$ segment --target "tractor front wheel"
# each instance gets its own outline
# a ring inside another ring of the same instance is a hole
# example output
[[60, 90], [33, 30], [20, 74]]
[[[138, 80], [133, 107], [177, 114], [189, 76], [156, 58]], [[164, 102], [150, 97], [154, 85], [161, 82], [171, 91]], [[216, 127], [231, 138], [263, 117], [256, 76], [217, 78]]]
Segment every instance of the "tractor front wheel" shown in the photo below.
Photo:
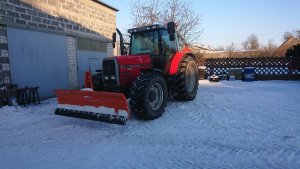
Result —
[[129, 104], [132, 112], [137, 118], [147, 120], [152, 120], [157, 118], [160, 117], [165, 110], [166, 105], [167, 93], [167, 87], [166, 83], [164, 79], [160, 74], [156, 73], [142, 73], [133, 83], [132, 87], [131, 88], [130, 99]]

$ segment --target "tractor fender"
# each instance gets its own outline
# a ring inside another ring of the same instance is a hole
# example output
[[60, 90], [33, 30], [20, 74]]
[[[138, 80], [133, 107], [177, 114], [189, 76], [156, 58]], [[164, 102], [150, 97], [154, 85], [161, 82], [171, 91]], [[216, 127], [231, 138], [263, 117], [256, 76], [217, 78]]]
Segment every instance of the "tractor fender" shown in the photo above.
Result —
[[141, 69], [141, 73], [157, 73], [161, 75], [163, 77], [165, 77], [165, 75], [163, 71], [159, 69]]
[[192, 59], [193, 57], [195, 61], [196, 60], [196, 56], [192, 53], [189, 51], [190, 52], [183, 51], [179, 51], [178, 53], [177, 51], [173, 58], [171, 62], [170, 71], [169, 70], [169, 75], [176, 75], [178, 71], [179, 67], [179, 65], [184, 58], [188, 56], [192, 57]]

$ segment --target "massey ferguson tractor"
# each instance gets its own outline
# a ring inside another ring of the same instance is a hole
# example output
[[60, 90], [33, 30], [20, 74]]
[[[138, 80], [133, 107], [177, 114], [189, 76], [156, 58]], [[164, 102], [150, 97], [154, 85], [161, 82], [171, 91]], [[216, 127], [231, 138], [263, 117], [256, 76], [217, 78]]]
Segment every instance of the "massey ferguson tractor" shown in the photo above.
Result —
[[[103, 69], [93, 76], [87, 71], [85, 78], [85, 85], [94, 90], [55, 90], [58, 101], [58, 106], [54, 114], [60, 115], [94, 120], [119, 124], [125, 124], [129, 118], [131, 113], [140, 119], [147, 120], [152, 120], [161, 116], [165, 110], [167, 103], [167, 98], [172, 97], [179, 101], [192, 101], [196, 96], [198, 88], [198, 70], [195, 62], [196, 58], [194, 54], [186, 47], [181, 49], [176, 35], [174, 22], [170, 22], [166, 26], [160, 25], [151, 25], [127, 30], [130, 35], [129, 53], [126, 55], [105, 58], [103, 61]], [[116, 37], [114, 33], [113, 39], [114, 45]], [[121, 47], [122, 51], [125, 48]]]

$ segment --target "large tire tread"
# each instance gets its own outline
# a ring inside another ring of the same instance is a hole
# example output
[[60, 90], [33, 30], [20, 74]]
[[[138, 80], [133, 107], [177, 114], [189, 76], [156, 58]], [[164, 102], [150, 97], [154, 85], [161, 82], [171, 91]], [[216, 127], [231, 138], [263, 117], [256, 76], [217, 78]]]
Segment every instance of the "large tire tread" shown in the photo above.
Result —
[[[186, 90], [185, 74], [187, 67], [188, 66], [190, 62], [195, 62], [195, 61], [192, 57], [188, 56], [186, 56], [181, 62], [179, 66], [179, 69], [176, 78], [176, 83], [175, 87], [172, 92], [175, 99], [179, 101], [190, 101], [195, 99], [197, 92], [198, 88], [198, 84], [196, 84], [195, 89], [192, 93], [188, 93], [187, 88]], [[196, 70], [196, 76], [197, 74], [196, 80], [198, 83], [198, 73]]]
[[141, 75], [134, 81], [130, 90], [130, 97], [129, 104], [132, 112], [138, 119], [147, 120], [152, 120], [157, 118], [160, 117], [165, 110], [166, 104], [166, 96], [164, 99], [163, 103], [161, 107], [158, 111], [154, 113], [149, 110], [149, 106], [147, 104], [147, 96], [151, 83], [152, 79], [157, 80], [158, 77], [160, 82], [164, 84], [165, 95], [167, 95], [167, 87], [164, 80], [159, 74], [153, 73], [141, 73]]

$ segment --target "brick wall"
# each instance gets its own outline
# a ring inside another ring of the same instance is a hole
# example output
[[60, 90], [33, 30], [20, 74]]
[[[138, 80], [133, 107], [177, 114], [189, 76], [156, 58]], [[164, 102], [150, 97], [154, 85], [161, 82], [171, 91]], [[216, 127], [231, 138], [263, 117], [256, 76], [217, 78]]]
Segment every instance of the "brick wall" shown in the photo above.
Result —
[[6, 84], [9, 84], [10, 82], [10, 68], [9, 63], [8, 50], [7, 35], [6, 30], [6, 26], [2, 25], [0, 25], [0, 85], [4, 83], [3, 82]]
[[0, 23], [7, 25], [20, 26], [28, 28], [67, 34], [86, 37], [86, 36], [98, 39], [106, 40], [111, 40], [112, 33], [116, 31], [116, 11], [106, 7], [92, 0], [1, 0], [0, 17]]
[[76, 50], [76, 41], [75, 37], [69, 36], [67, 38], [67, 54], [68, 62], [69, 80], [69, 84], [71, 89], [77, 89], [78, 87], [77, 67]]

